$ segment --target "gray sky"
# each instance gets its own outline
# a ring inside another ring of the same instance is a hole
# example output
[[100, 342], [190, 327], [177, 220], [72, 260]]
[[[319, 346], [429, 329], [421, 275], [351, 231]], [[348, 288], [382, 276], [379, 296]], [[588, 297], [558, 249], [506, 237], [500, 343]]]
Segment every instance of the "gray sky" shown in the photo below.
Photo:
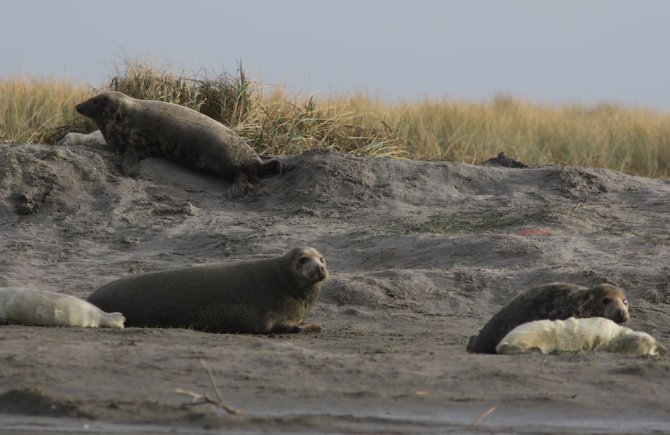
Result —
[[0, 79], [22, 71], [40, 76], [68, 77], [96, 86], [106, 83], [122, 57], [150, 59], [171, 64], [176, 71], [204, 69], [233, 72], [240, 59], [251, 76], [267, 84], [281, 84], [296, 93], [325, 97], [357, 90], [388, 99], [417, 100], [427, 97], [484, 100], [501, 93], [548, 103], [575, 102], [591, 104], [604, 101], [670, 110], [670, 1], [656, 0], [519, 0], [515, 1], [491, 0], [329, 0], [239, 0], [233, 1], [179, 0], [16, 0], [3, 2], [0, 36]]

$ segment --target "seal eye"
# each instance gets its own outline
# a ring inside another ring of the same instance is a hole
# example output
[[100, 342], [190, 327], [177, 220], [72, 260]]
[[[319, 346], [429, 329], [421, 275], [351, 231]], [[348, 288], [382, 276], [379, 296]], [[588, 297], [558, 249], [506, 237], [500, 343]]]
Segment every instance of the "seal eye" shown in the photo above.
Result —
[[602, 300], [602, 304], [605, 305], [607, 305], [611, 303], [613, 301], [609, 298], [605, 298]]
[[307, 263], [309, 259], [306, 257], [302, 257], [301, 259], [300, 257], [299, 264], [302, 265], [303, 265]]

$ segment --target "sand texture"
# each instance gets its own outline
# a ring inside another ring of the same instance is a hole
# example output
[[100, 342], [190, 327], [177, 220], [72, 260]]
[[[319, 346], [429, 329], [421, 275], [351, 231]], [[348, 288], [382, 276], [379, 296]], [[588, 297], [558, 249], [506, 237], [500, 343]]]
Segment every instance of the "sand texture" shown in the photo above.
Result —
[[[453, 163], [367, 158], [317, 151], [284, 158], [285, 174], [262, 180], [246, 197], [230, 199], [228, 182], [196, 173], [161, 159], [143, 160], [136, 179], [119, 174], [119, 157], [104, 146], [0, 145], [0, 286], [31, 287], [85, 298], [99, 286], [125, 275], [191, 265], [271, 257], [303, 244], [322, 251], [331, 274], [308, 321], [323, 323], [325, 332], [275, 336], [210, 334], [190, 330], [128, 328], [121, 330], [0, 326], [0, 432], [83, 431], [206, 433], [227, 430], [234, 432], [311, 433], [574, 433], [670, 431], [670, 361], [600, 353], [548, 356], [470, 355], [464, 350], [468, 339], [509, 299], [534, 285], [561, 280], [589, 286], [606, 281], [626, 289], [631, 304], [629, 327], [649, 333], [666, 345], [670, 344], [670, 182], [630, 176], [609, 170], [557, 165], [523, 169]], [[214, 404], [191, 404], [191, 397], [176, 389], [216, 398], [215, 385], [226, 403], [242, 412], [234, 416]]]

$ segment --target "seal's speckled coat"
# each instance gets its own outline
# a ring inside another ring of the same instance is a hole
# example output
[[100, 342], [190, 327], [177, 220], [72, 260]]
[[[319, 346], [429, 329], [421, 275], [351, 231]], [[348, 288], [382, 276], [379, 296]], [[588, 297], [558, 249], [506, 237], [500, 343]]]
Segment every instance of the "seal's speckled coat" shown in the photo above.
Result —
[[195, 169], [216, 175], [233, 182], [232, 195], [239, 196], [249, 188], [249, 183], [257, 181], [259, 175], [275, 175], [281, 173], [281, 163], [275, 159], [263, 162], [256, 152], [239, 136], [227, 127], [203, 114], [186, 107], [166, 102], [134, 99], [120, 92], [109, 91], [100, 94], [75, 106], [77, 112], [94, 120], [108, 144], [123, 153], [122, 169], [126, 175], [134, 175], [138, 161], [147, 157], [165, 157]]

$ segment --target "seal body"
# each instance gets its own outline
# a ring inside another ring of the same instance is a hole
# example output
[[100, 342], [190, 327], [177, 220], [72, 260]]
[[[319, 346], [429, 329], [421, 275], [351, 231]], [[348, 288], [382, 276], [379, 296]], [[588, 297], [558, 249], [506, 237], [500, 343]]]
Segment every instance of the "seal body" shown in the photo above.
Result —
[[100, 94], [75, 106], [77, 112], [92, 119], [98, 127], [106, 142], [123, 154], [122, 169], [126, 175], [135, 175], [139, 160], [148, 157], [165, 157], [197, 170], [216, 175], [233, 182], [233, 196], [242, 195], [249, 187], [251, 182], [256, 182], [260, 175], [275, 175], [281, 172], [281, 163], [275, 159], [263, 162], [256, 152], [239, 136], [227, 127], [203, 114], [183, 106], [165, 102], [135, 99], [119, 92], [109, 91]]
[[606, 284], [601, 284], [591, 288], [567, 283], [549, 283], [531, 289], [515, 297], [490, 319], [480, 331], [478, 335], [471, 338], [467, 348], [468, 352], [477, 353], [496, 353], [496, 346], [505, 335], [518, 325], [531, 321], [547, 319], [551, 320], [564, 319], [571, 317], [585, 318], [590, 317], [604, 317], [619, 323], [629, 321], [628, 301], [623, 290], [612, 285]]
[[105, 327], [120, 329], [124, 327], [124, 316], [118, 312], [110, 313], [104, 312], [94, 305], [73, 296], [25, 288], [4, 287], [0, 289], [0, 322], [40, 326]]
[[238, 333], [279, 333], [322, 330], [321, 324], [303, 323], [319, 296], [321, 287], [328, 274], [323, 256], [315, 249], [307, 247], [293, 249], [281, 257], [228, 264], [197, 266], [128, 276], [109, 283], [95, 291], [87, 300], [104, 310], [120, 311], [126, 318], [126, 326], [164, 327], [190, 328], [211, 332]]
[[74, 132], [68, 133], [56, 144], [61, 146], [84, 145], [105, 145], [107, 144], [100, 130], [97, 130], [93, 132], [88, 134], [76, 133]]
[[663, 356], [667, 354], [667, 349], [650, 335], [644, 332], [635, 331], [602, 317], [578, 318], [571, 317], [566, 320], [541, 320], [525, 323], [516, 327], [505, 336], [496, 347], [497, 354], [516, 354], [536, 351], [543, 354], [558, 353], [572, 353], [582, 351], [603, 351], [620, 353], [639, 356]]

